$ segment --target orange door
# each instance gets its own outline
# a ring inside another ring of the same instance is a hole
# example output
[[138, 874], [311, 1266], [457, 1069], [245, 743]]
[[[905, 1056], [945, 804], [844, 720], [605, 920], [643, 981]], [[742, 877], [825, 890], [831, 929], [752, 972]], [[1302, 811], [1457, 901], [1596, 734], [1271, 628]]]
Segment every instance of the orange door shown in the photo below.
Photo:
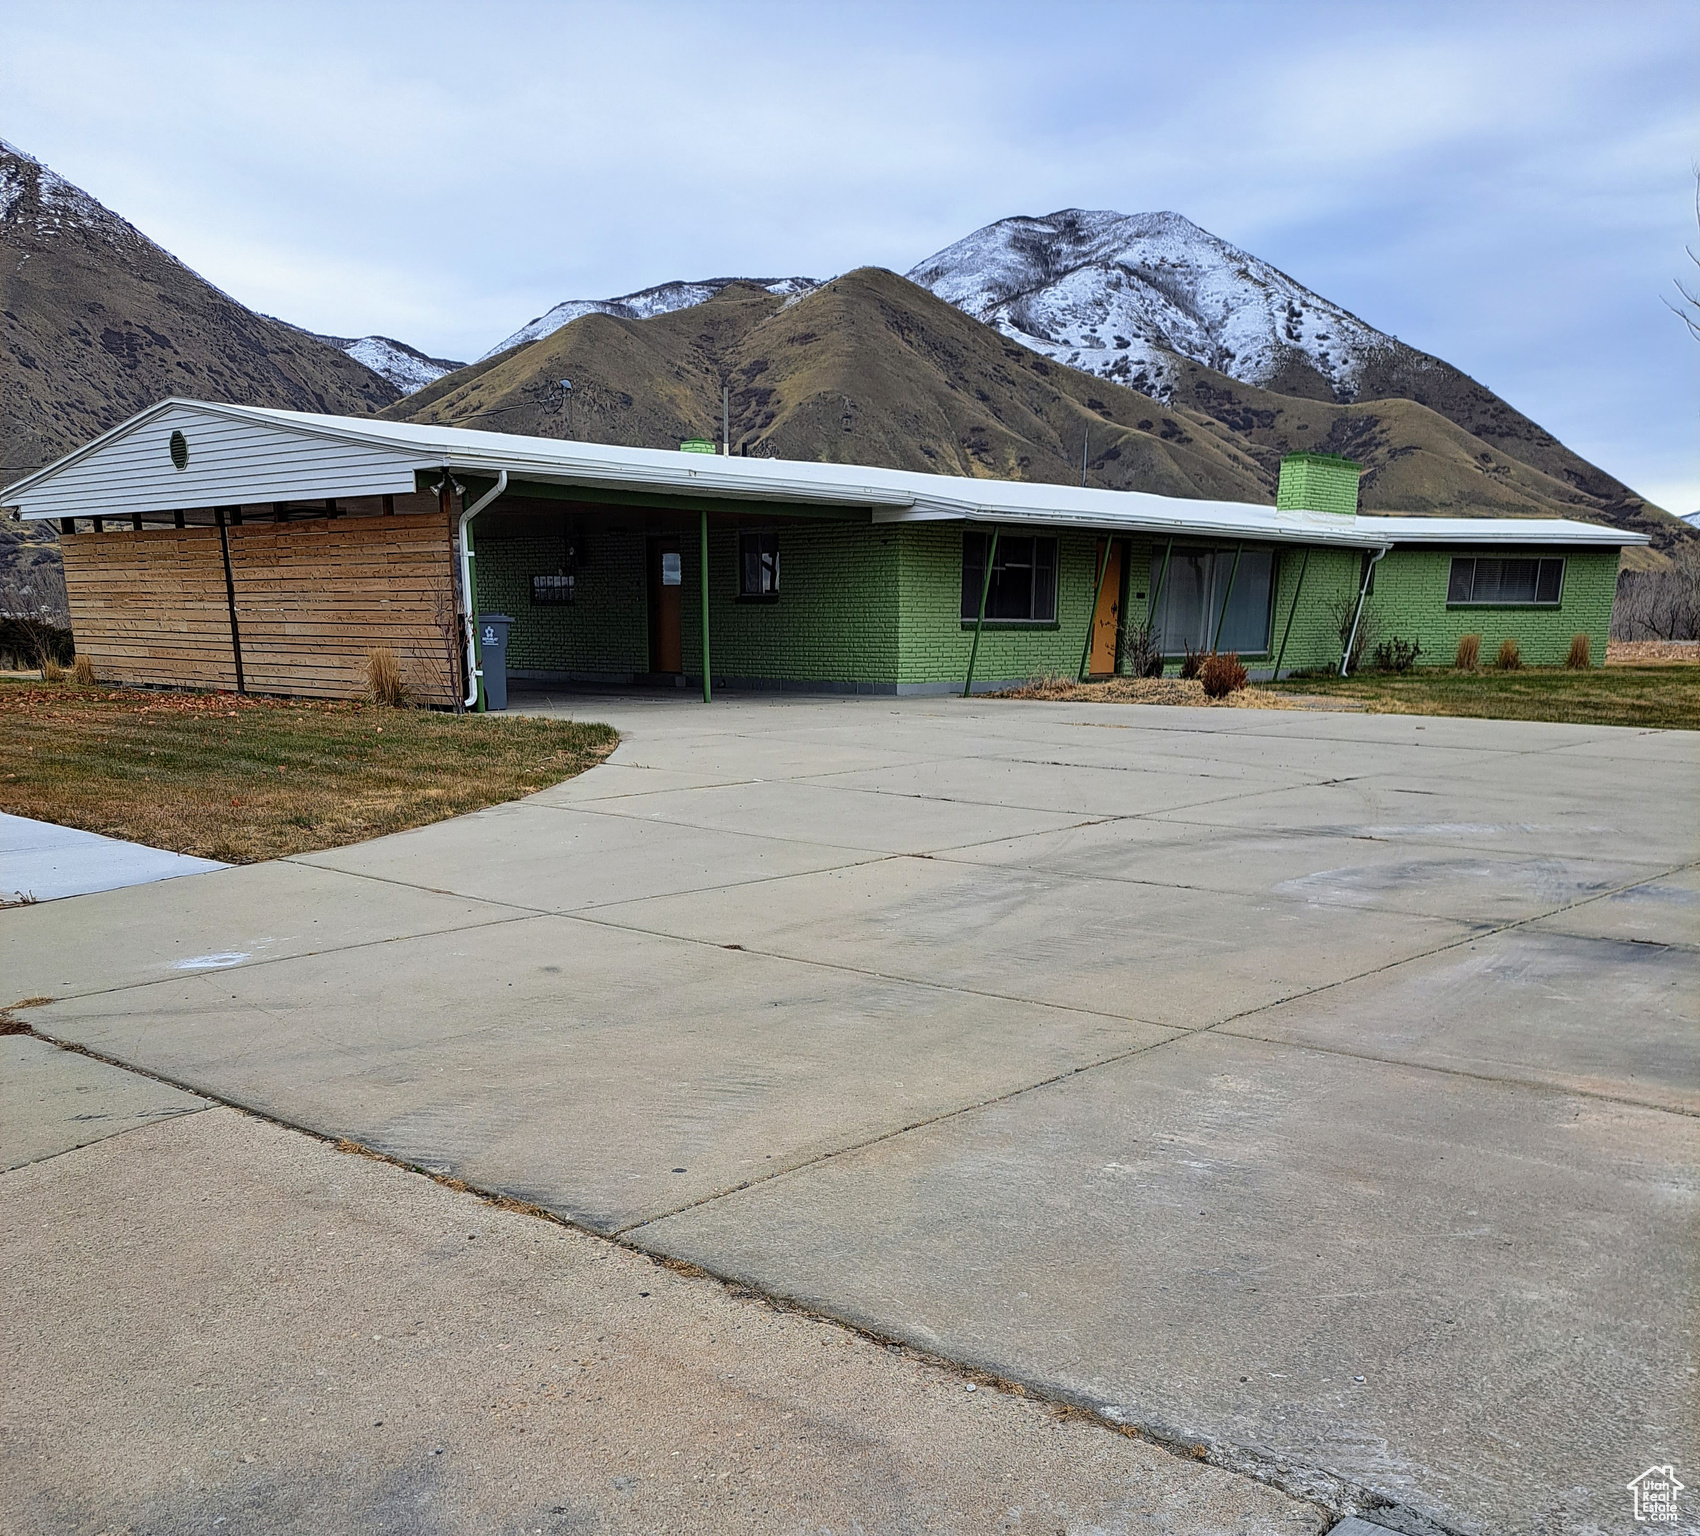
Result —
[[651, 539], [649, 548], [649, 668], [652, 673], [682, 673], [681, 624], [682, 562], [680, 545], [677, 540]]
[[[1089, 666], [1091, 676], [1107, 676], [1115, 673], [1122, 595], [1123, 544], [1119, 541], [1109, 541], [1109, 568], [1103, 573], [1093, 625]], [[1105, 545], [1100, 542], [1094, 567], [1095, 574], [1105, 559]]]

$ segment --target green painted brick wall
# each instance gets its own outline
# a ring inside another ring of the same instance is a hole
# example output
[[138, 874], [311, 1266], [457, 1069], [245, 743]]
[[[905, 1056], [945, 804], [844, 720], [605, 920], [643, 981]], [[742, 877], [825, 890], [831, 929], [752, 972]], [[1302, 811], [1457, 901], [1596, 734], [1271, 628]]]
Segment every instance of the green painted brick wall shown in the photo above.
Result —
[[512, 670], [556, 671], [619, 676], [646, 671], [648, 643], [644, 536], [634, 532], [599, 530], [582, 539], [585, 557], [577, 577], [574, 604], [532, 606], [531, 575], [557, 572], [563, 546], [559, 534], [475, 539], [476, 602], [480, 612], [505, 612], [515, 620], [509, 637], [509, 666]]
[[[1590, 634], [1594, 664], [1604, 663], [1619, 560], [1618, 550], [1429, 549], [1395, 548], [1378, 564], [1368, 609], [1373, 613], [1375, 638], [1416, 640], [1423, 647], [1419, 665], [1452, 665], [1459, 638], [1468, 633], [1480, 634], [1482, 661], [1490, 662], [1505, 638], [1517, 640], [1524, 665], [1553, 666], [1562, 665], [1577, 632]], [[1447, 607], [1446, 598], [1453, 555], [1559, 555], [1566, 561], [1561, 601], [1557, 608], [1506, 606]]]

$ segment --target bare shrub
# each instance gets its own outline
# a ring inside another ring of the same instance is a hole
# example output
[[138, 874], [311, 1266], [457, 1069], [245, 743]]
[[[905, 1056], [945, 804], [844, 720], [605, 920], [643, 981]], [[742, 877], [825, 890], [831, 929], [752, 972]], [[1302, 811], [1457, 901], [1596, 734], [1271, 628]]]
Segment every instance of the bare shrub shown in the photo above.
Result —
[[[1366, 600], [1360, 616], [1358, 607], [1359, 593], [1355, 589], [1337, 596], [1329, 611], [1338, 636], [1341, 654], [1345, 653], [1349, 644], [1352, 650], [1347, 660], [1347, 672], [1357, 672], [1365, 655], [1373, 650], [1373, 644], [1380, 631], [1379, 620], [1371, 604]], [[1356, 621], [1356, 632], [1354, 637], [1354, 621]]]
[[1237, 653], [1231, 652], [1220, 654], [1212, 653], [1203, 659], [1197, 675], [1208, 698], [1221, 699], [1246, 686], [1248, 679], [1247, 669], [1240, 663]]
[[1573, 637], [1565, 663], [1566, 667], [1573, 670], [1588, 670], [1591, 666], [1591, 636], [1585, 632], [1579, 632]]
[[1700, 637], [1700, 540], [1688, 540], [1666, 566], [1653, 570], [1619, 572], [1609, 637], [1621, 640], [1692, 640]]
[[408, 691], [402, 679], [399, 661], [394, 651], [388, 647], [379, 647], [369, 652], [366, 667], [368, 695], [373, 702], [394, 707], [402, 706], [408, 702]]
[[42, 678], [44, 682], [57, 684], [65, 682], [67, 674], [65, 668], [56, 657], [49, 655], [43, 658], [40, 664]]
[[1480, 659], [1481, 636], [1477, 634], [1466, 634], [1460, 638], [1456, 649], [1454, 665], [1458, 671], [1475, 671], [1479, 667]]
[[93, 686], [96, 682], [96, 672], [92, 661], [87, 655], [77, 654], [74, 659], [71, 670], [72, 680], [80, 686]]
[[1121, 642], [1121, 660], [1127, 672], [1135, 678], [1161, 677], [1164, 665], [1159, 631], [1150, 622], [1129, 622], [1124, 630]]
[[1210, 653], [1200, 650], [1195, 650], [1190, 644], [1186, 644], [1182, 661], [1180, 665], [1179, 676], [1183, 679], [1193, 679], [1197, 677], [1205, 660]]
[[1508, 637], [1502, 641], [1493, 664], [1501, 671], [1519, 670], [1522, 666], [1519, 643], [1513, 638]]
[[1379, 670], [1400, 673], [1409, 672], [1423, 652], [1419, 641], [1408, 641], [1394, 637], [1377, 645], [1374, 654], [1375, 664]]

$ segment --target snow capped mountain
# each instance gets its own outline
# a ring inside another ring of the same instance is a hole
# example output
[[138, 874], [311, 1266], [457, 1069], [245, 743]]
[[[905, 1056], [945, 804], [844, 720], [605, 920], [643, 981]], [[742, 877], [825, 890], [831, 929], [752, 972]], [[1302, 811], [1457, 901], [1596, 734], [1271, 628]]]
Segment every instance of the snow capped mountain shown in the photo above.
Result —
[[355, 339], [323, 336], [319, 338], [338, 348], [394, 385], [404, 396], [414, 393], [447, 374], [466, 365], [461, 362], [430, 357], [409, 345], [387, 337], [373, 335]]
[[548, 335], [584, 315], [596, 312], [631, 319], [645, 319], [701, 304], [735, 281], [757, 284], [773, 294], [789, 297], [801, 294], [819, 285], [819, 280], [803, 277], [779, 279], [718, 278], [696, 281], [673, 281], [612, 299], [565, 301], [528, 323], [484, 354], [479, 361]]
[[1267, 385], [1293, 363], [1308, 364], [1342, 401], [1354, 398], [1367, 358], [1398, 343], [1274, 268], [1172, 212], [1136, 214], [1068, 209], [1040, 218], [1014, 217], [986, 226], [915, 266], [907, 278], [1036, 352], [1165, 399], [1172, 389], [1176, 356], [1191, 359], [1250, 384]]
[[68, 234], [92, 238], [128, 256], [143, 253], [181, 267], [182, 263], [151, 241], [135, 227], [26, 152], [0, 138], [0, 222], [45, 242]]

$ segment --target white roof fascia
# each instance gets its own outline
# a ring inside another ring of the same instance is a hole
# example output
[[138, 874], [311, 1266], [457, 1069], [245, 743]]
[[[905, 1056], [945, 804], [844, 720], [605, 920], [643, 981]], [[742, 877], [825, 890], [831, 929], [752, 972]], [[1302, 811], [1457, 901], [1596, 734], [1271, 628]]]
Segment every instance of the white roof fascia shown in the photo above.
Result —
[[1642, 546], [1651, 543], [1648, 535], [1570, 519], [1507, 518], [1491, 519], [1432, 517], [1392, 517], [1360, 516], [1357, 521], [1392, 543], [1561, 545], [1608, 547]]

